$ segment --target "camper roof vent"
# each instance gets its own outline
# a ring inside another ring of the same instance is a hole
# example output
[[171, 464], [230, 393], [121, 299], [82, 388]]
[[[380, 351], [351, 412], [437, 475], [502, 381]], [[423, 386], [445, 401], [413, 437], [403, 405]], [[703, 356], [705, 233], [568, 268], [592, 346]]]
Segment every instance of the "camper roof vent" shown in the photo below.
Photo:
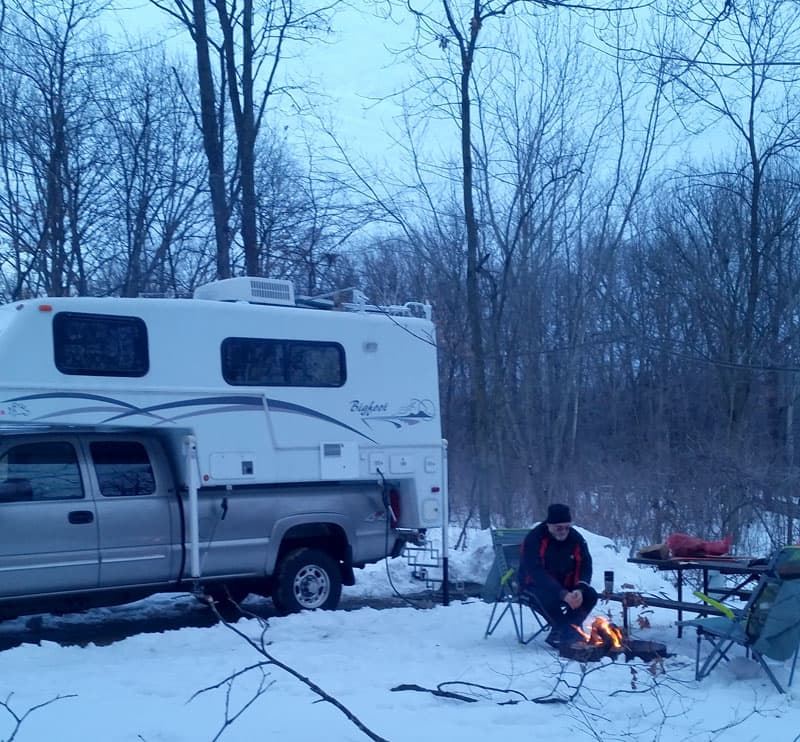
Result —
[[224, 301], [242, 301], [263, 304], [295, 306], [294, 286], [291, 281], [285, 280], [245, 276], [226, 279], [217, 281], [197, 287], [194, 292], [194, 298]]

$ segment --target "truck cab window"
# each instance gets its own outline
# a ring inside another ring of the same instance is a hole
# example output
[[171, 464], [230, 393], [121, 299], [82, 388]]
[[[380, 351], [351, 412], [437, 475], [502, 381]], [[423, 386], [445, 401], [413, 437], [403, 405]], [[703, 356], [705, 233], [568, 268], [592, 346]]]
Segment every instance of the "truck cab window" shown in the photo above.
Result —
[[78, 499], [84, 498], [84, 493], [75, 449], [69, 442], [43, 442], [23, 444], [11, 447], [0, 456], [0, 472], [4, 478], [0, 482], [0, 502]]
[[137, 441], [96, 441], [89, 444], [95, 471], [101, 494], [105, 497], [123, 497], [153, 495], [156, 490], [154, 473], [145, 445]]

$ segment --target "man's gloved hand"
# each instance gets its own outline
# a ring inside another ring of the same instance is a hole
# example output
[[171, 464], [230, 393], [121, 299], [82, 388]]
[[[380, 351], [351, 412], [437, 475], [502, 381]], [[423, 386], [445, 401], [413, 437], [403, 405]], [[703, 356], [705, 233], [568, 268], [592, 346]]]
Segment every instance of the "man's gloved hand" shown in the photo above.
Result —
[[564, 595], [564, 601], [570, 608], [574, 610], [579, 608], [582, 604], [583, 600], [583, 593], [579, 590], [574, 590]]

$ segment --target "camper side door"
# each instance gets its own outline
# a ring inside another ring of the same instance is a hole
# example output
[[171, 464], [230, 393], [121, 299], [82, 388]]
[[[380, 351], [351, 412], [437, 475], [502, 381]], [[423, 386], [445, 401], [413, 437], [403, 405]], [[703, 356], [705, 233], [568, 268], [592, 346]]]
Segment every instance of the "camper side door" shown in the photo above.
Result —
[[77, 441], [69, 436], [38, 436], [34, 438], [0, 438], [0, 596], [27, 596], [97, 588], [99, 569], [97, 519], [93, 499], [87, 495], [87, 472], [78, 454]]

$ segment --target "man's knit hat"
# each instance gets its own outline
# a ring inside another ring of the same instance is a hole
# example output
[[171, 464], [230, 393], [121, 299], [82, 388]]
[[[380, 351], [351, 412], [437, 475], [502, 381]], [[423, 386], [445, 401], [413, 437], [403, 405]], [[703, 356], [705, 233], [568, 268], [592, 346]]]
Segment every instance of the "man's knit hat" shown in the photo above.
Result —
[[571, 523], [572, 520], [570, 510], [568, 506], [563, 504], [550, 504], [548, 507], [546, 522], [549, 524]]

